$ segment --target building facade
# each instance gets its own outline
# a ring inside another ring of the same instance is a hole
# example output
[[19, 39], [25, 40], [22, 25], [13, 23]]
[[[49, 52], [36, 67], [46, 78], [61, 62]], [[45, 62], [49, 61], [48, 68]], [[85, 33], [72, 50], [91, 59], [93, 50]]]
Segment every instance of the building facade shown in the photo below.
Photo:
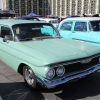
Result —
[[51, 11], [51, 14], [54, 15], [64, 16], [69, 15], [83, 15], [83, 13], [90, 14], [100, 14], [100, 0], [50, 0], [51, 9], [50, 7]]
[[6, 10], [6, 0], [1, 0], [1, 10]]
[[15, 11], [13, 10], [8, 10], [7, 7], [7, 0], [0, 0], [0, 5], [1, 3], [0, 8], [0, 18], [3, 17], [14, 17], [15, 15]]
[[[7, 9], [10, 10], [14, 10], [16, 14], [16, 16], [21, 16], [29, 14], [31, 12], [33, 12], [33, 9], [35, 14], [37, 11], [37, 7], [36, 9], [37, 5], [36, 0], [7, 0], [7, 4], [6, 2], [7, 5]], [[34, 2], [34, 3], [33, 4], [33, 2]], [[33, 8], [33, 6], [34, 6], [34, 7]]]
[[49, 9], [50, 9], [48, 6], [48, 0], [6, 0], [7, 2], [6, 1], [7, 9], [10, 10], [14, 10], [16, 14], [16, 16], [23, 16], [28, 14], [32, 12], [33, 12], [37, 14], [43, 15], [44, 16], [49, 13], [50, 13]]
[[83, 15], [83, 13], [90, 14], [90, 13], [92, 14], [96, 14], [98, 13], [99, 15], [100, 11], [100, 0], [6, 0], [6, 9], [10, 10], [14, 10], [16, 14], [16, 16], [21, 16], [26, 15], [32, 12], [36, 13], [37, 14], [44, 15], [42, 16], [51, 15], [61, 16], [74, 15]]

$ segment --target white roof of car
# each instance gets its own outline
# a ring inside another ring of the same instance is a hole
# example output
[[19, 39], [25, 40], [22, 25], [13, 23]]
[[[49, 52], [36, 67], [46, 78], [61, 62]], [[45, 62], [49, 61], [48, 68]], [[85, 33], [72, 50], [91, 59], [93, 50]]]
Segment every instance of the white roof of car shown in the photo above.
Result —
[[68, 18], [63, 20], [63, 21], [68, 20], [80, 20], [83, 21], [81, 20], [87, 21], [100, 20], [100, 17], [76, 17], [74, 18]]
[[40, 20], [46, 20], [44, 21], [48, 22], [52, 20], [56, 20], [58, 19], [46, 18], [37, 18]]
[[0, 25], [6, 25], [10, 26], [18, 24], [24, 24], [37, 23], [48, 23], [46, 22], [37, 21], [25, 20], [0, 20]]

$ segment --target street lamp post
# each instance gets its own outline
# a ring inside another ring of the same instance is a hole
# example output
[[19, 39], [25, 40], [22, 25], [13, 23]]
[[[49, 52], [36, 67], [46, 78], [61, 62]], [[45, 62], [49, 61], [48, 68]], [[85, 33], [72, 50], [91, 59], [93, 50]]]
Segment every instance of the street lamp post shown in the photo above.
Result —
[[37, 14], [39, 14], [39, 0], [37, 0]]
[[44, 17], [44, 7], [43, 9], [44, 5], [44, 0], [42, 0], [42, 14]]
[[46, 0], [42, 0], [42, 15], [45, 16], [46, 16], [46, 9], [47, 11], [46, 5], [47, 1]]

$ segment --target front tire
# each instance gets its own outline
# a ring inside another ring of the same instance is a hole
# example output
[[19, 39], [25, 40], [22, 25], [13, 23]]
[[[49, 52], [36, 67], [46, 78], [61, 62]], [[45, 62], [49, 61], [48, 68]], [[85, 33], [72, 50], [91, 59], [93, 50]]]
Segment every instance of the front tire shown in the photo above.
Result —
[[23, 73], [24, 79], [29, 88], [36, 89], [37, 87], [37, 83], [34, 72], [33, 71], [29, 66], [24, 66], [23, 69]]

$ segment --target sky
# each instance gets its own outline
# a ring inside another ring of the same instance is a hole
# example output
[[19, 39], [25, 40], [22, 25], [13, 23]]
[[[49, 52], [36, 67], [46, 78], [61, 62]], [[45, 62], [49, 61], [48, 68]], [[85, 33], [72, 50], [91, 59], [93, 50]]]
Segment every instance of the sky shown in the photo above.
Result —
[[1, 8], [1, 0], [0, 1], [0, 10]]

